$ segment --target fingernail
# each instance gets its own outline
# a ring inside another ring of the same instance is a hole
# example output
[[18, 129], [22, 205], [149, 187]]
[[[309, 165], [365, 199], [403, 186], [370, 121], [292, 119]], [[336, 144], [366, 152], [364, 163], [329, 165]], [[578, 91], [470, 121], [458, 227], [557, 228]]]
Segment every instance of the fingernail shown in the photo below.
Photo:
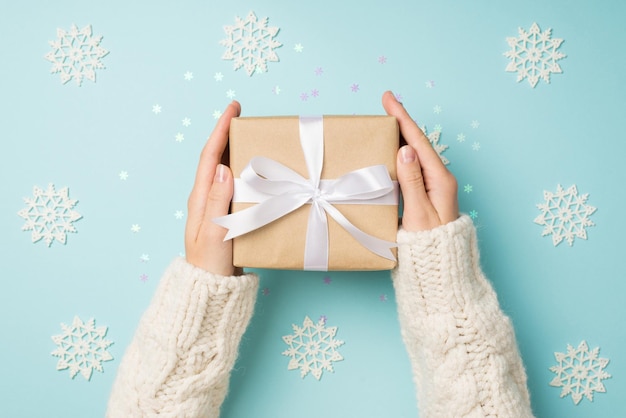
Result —
[[218, 183], [222, 183], [225, 182], [227, 174], [226, 172], [226, 168], [224, 165], [220, 164], [217, 167], [214, 179], [214, 181]]
[[416, 161], [416, 154], [413, 148], [409, 145], [406, 145], [401, 148], [401, 159], [403, 163], [410, 163]]

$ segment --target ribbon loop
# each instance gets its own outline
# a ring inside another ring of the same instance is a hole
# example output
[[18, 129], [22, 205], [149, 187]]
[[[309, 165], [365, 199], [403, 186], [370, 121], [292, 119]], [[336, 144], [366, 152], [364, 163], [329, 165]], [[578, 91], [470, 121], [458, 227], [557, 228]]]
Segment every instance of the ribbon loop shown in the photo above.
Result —
[[368, 234], [356, 227], [335, 207], [332, 203], [368, 204], [379, 201], [383, 204], [397, 204], [397, 186], [391, 179], [386, 167], [382, 165], [371, 166], [350, 172], [334, 180], [320, 180], [324, 155], [323, 124], [323, 117], [301, 117], [299, 122], [301, 145], [303, 149], [310, 179], [306, 179], [291, 169], [278, 162], [266, 157], [253, 157], [242, 172], [240, 180], [236, 179], [234, 201], [254, 201], [258, 204], [238, 212], [214, 219], [215, 223], [228, 229], [226, 240], [242, 235], [272, 222], [308, 203], [312, 204], [308, 220], [304, 259], [304, 270], [328, 270], [329, 244], [327, 214], [337, 222], [361, 244], [373, 253], [391, 260], [396, 260], [390, 249], [397, 246], [395, 242], [386, 241]]

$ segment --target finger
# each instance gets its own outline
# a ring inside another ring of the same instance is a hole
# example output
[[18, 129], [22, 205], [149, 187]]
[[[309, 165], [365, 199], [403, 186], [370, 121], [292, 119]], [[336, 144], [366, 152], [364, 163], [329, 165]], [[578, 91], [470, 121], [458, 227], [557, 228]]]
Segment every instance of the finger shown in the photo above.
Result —
[[433, 206], [430, 200], [425, 186], [419, 159], [414, 149], [410, 145], [406, 145], [399, 149], [397, 157], [397, 174], [404, 202], [404, 210], [402, 220], [403, 228], [409, 231], [415, 231], [431, 229], [441, 224], [436, 210]]
[[193, 187], [188, 200], [188, 210], [187, 233], [195, 236], [199, 226], [203, 220], [208, 194], [214, 179], [216, 167], [220, 162], [228, 144], [228, 135], [230, 127], [230, 122], [233, 117], [239, 116], [241, 109], [239, 102], [233, 101], [225, 110], [206, 143], [201, 153]]
[[383, 94], [382, 101], [383, 106], [388, 115], [396, 117], [399, 125], [401, 134], [409, 145], [417, 152], [421, 167], [425, 177], [436, 176], [448, 171], [437, 153], [433, 148], [429, 140], [423, 132], [407, 112], [403, 105], [395, 99], [395, 97], [391, 91], [388, 91]]

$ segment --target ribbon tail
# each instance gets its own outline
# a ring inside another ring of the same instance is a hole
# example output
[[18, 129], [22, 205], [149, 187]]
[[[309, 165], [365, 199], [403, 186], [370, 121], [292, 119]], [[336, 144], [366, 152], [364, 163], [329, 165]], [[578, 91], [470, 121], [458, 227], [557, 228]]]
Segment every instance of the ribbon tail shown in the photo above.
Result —
[[334, 219], [362, 245], [372, 252], [384, 258], [394, 261], [396, 260], [391, 248], [397, 248], [397, 243], [381, 239], [364, 232], [352, 224], [340, 211], [330, 204], [324, 204], [324, 210]]
[[243, 235], [270, 223], [301, 207], [309, 200], [309, 196], [282, 195], [278, 195], [256, 205], [234, 213], [212, 219], [214, 223], [228, 229], [224, 241]]
[[328, 227], [327, 217], [325, 211], [317, 202], [312, 202], [307, 229], [304, 256], [304, 269], [314, 271], [328, 271], [329, 248]]

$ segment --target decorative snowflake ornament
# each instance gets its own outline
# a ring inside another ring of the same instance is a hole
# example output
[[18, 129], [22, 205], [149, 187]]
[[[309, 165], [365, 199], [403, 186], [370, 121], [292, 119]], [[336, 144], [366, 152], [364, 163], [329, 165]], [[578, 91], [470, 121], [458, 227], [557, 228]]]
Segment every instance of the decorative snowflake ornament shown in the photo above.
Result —
[[599, 346], [590, 351], [586, 342], [582, 341], [576, 349], [568, 344], [567, 353], [554, 352], [558, 365], [550, 367], [550, 370], [558, 375], [550, 382], [550, 386], [562, 387], [561, 398], [571, 394], [573, 401], [577, 406], [584, 396], [590, 401], [593, 401], [593, 392], [607, 392], [601, 380], [607, 379], [612, 376], [604, 371], [609, 362], [609, 359], [599, 358]]
[[90, 380], [93, 370], [103, 372], [102, 362], [114, 359], [106, 349], [114, 342], [104, 339], [107, 332], [107, 327], [95, 327], [95, 320], [91, 319], [85, 323], [77, 316], [75, 316], [71, 326], [62, 323], [61, 327], [64, 332], [51, 338], [58, 347], [50, 355], [60, 358], [57, 363], [57, 370], [62, 370], [69, 369], [71, 378], [74, 378], [79, 372], [86, 380]]
[[519, 38], [507, 37], [507, 43], [512, 49], [503, 54], [512, 61], [506, 67], [506, 72], [518, 72], [517, 83], [526, 78], [533, 88], [537, 85], [539, 79], [543, 79], [546, 83], [550, 83], [550, 73], [563, 73], [557, 61], [567, 56], [557, 50], [563, 42], [563, 39], [551, 38], [551, 28], [542, 32], [537, 24], [533, 23], [528, 33], [522, 28], [518, 28]]
[[302, 379], [310, 372], [319, 381], [324, 371], [333, 372], [332, 362], [344, 360], [336, 349], [345, 343], [334, 338], [337, 332], [337, 327], [325, 327], [325, 320], [321, 319], [315, 324], [307, 315], [303, 323], [303, 327], [292, 324], [294, 334], [283, 337], [284, 342], [290, 347], [281, 354], [291, 358], [288, 366], [288, 370], [300, 369]]
[[448, 165], [450, 163], [448, 159], [441, 154], [450, 146], [444, 145], [439, 143], [441, 134], [441, 126], [439, 126], [432, 132], [428, 134], [426, 127], [422, 125], [422, 130], [429, 140], [432, 146], [435, 150], [439, 156], [444, 165]]
[[27, 221], [22, 228], [23, 231], [31, 230], [32, 242], [37, 242], [43, 238], [49, 247], [55, 239], [65, 245], [68, 232], [77, 232], [72, 223], [82, 218], [80, 214], [73, 209], [78, 200], [69, 199], [69, 192], [67, 186], [56, 193], [53, 183], [49, 185], [46, 191], [34, 185], [33, 198], [24, 198], [27, 207], [19, 211], [17, 214]]
[[274, 50], [283, 45], [274, 38], [280, 30], [278, 27], [268, 27], [268, 17], [259, 21], [252, 10], [248, 15], [244, 21], [237, 16], [235, 25], [229, 26], [224, 26], [224, 30], [228, 38], [220, 41], [220, 44], [228, 48], [221, 58], [225, 60], [234, 60], [234, 71], [244, 66], [248, 76], [251, 76], [255, 71], [263, 73], [267, 71], [267, 62], [278, 62], [279, 58]]
[[53, 63], [50, 73], [60, 73], [62, 83], [65, 84], [73, 78], [80, 87], [84, 77], [94, 82], [96, 81], [96, 69], [105, 69], [101, 59], [110, 52], [99, 46], [102, 39], [101, 35], [92, 37], [92, 29], [90, 24], [79, 30], [76, 25], [72, 25], [70, 30], [57, 29], [57, 40], [48, 42], [53, 49], [49, 53], [45, 55], [45, 59]]
[[545, 226], [541, 236], [552, 235], [554, 247], [565, 239], [572, 247], [575, 236], [582, 239], [587, 239], [586, 227], [595, 225], [588, 217], [597, 210], [592, 206], [586, 205], [588, 194], [579, 195], [575, 184], [565, 190], [558, 184], [556, 193], [544, 191], [545, 203], [536, 205], [543, 212], [534, 219], [534, 223]]

